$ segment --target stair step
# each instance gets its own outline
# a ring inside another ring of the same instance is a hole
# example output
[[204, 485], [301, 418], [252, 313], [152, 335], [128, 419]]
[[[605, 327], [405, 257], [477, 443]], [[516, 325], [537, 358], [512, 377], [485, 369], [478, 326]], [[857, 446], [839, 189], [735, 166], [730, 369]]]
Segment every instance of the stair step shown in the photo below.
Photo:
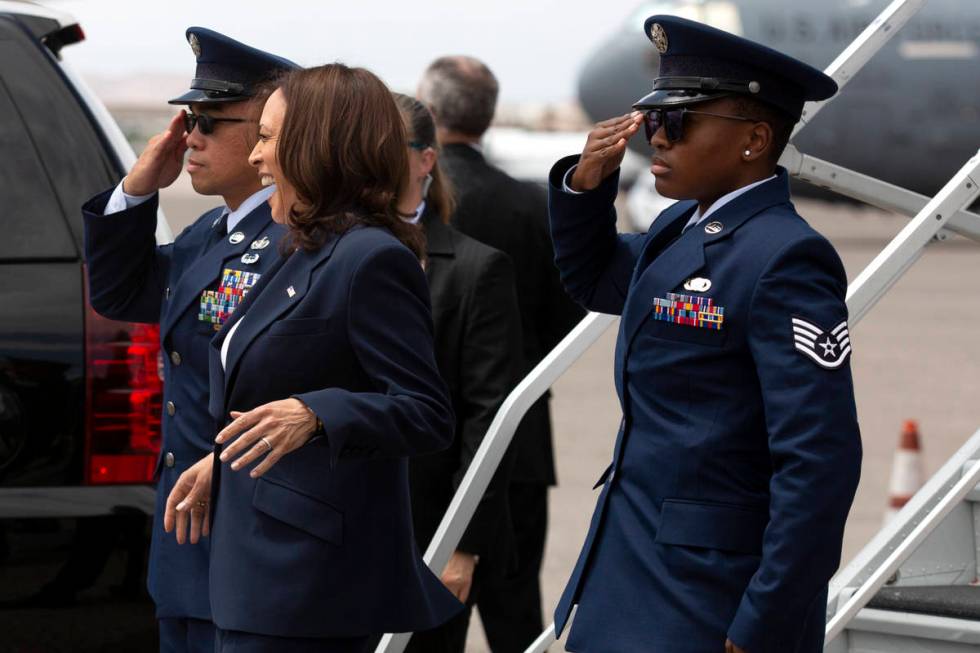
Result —
[[896, 653], [928, 651], [932, 653], [975, 653], [980, 642], [980, 622], [932, 615], [867, 608], [860, 611], [846, 629], [847, 652], [852, 653]]
[[980, 620], [980, 586], [970, 585], [948, 586], [885, 587], [868, 604], [868, 608], [893, 611], [962, 619]]

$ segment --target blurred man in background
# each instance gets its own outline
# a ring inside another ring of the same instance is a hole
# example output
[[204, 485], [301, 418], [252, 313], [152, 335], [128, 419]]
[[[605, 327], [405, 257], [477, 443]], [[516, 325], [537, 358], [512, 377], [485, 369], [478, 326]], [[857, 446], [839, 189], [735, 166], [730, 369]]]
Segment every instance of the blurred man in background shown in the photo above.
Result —
[[[418, 98], [432, 110], [443, 155], [441, 160], [458, 195], [459, 204], [452, 224], [462, 232], [509, 255], [514, 264], [523, 335], [522, 377], [527, 374], [568, 332], [584, 315], [584, 311], [570, 300], [560, 284], [549, 233], [546, 195], [542, 189], [517, 181], [486, 161], [479, 145], [494, 116], [499, 86], [488, 66], [472, 57], [456, 56], [439, 58], [427, 68], [418, 87]], [[543, 630], [539, 577], [547, 530], [548, 487], [556, 483], [552, 448], [548, 393], [532, 406], [519, 426], [512, 447], [516, 458], [508, 495], [515, 534], [515, 560], [509, 571], [487, 579], [476, 601], [489, 643], [495, 653], [522, 652]]]

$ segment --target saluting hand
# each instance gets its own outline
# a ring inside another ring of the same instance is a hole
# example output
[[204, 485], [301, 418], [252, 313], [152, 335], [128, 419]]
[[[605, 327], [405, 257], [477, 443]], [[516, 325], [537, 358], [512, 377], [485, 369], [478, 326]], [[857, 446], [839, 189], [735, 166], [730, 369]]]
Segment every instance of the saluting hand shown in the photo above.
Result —
[[725, 653], [747, 653], [744, 649], [734, 644], [730, 639], [726, 639], [725, 648]]
[[270, 402], [247, 412], [231, 411], [232, 420], [217, 436], [215, 442], [221, 444], [229, 442], [220, 455], [221, 462], [235, 461], [231, 463], [231, 469], [236, 471], [264, 456], [263, 460], [249, 473], [252, 478], [260, 477], [286, 454], [304, 445], [312, 436], [316, 429], [317, 416], [302, 402], [294, 398]]
[[184, 544], [187, 540], [188, 530], [190, 542], [195, 545], [202, 535], [209, 536], [209, 514], [208, 503], [210, 495], [213, 466], [213, 454], [209, 454], [181, 474], [167, 498], [164, 519], [164, 530], [168, 533], [176, 529], [176, 537], [178, 544]]
[[182, 109], [170, 122], [166, 130], [152, 137], [123, 183], [123, 191], [131, 195], [148, 195], [172, 184], [182, 170], [184, 154], [188, 148], [184, 126], [184, 113]]
[[642, 123], [642, 113], [635, 111], [628, 114], [597, 123], [594, 129], [590, 132], [579, 162], [570, 181], [571, 189], [578, 191], [585, 191], [594, 189], [620, 166], [625, 155], [628, 140], [636, 133]]

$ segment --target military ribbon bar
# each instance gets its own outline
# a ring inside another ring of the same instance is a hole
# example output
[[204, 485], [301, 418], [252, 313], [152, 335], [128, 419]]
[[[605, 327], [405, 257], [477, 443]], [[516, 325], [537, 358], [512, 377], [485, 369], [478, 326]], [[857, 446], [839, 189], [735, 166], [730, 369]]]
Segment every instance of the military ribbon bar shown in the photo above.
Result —
[[712, 298], [691, 296], [674, 293], [668, 293], [666, 298], [654, 298], [653, 319], [688, 326], [718, 330], [723, 327], [724, 319], [724, 307], [716, 306]]

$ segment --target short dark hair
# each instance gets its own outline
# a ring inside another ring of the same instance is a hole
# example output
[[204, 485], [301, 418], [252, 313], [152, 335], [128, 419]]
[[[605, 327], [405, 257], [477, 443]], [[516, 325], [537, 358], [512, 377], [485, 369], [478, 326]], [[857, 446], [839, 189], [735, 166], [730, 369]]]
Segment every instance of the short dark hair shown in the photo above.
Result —
[[494, 115], [499, 89], [497, 80], [490, 69], [482, 62], [474, 58], [465, 56], [446, 56], [435, 60], [426, 70], [419, 84], [418, 98], [431, 109], [438, 126], [473, 137], [480, 137], [489, 127]]
[[733, 96], [735, 110], [739, 115], [769, 124], [773, 134], [773, 139], [770, 150], [770, 163], [775, 166], [787, 145], [797, 120], [779, 108], [752, 97], [741, 95]]
[[421, 260], [424, 256], [424, 236], [420, 230], [403, 220], [397, 210], [398, 196], [408, 172], [407, 141], [402, 118], [389, 90], [377, 76], [363, 68], [352, 68], [336, 63], [292, 72], [282, 82], [281, 89], [287, 106], [277, 146], [277, 154], [284, 178], [295, 190], [302, 204], [291, 209], [287, 221], [291, 243], [308, 251], [319, 248], [331, 233], [340, 235], [359, 223], [387, 228]]

